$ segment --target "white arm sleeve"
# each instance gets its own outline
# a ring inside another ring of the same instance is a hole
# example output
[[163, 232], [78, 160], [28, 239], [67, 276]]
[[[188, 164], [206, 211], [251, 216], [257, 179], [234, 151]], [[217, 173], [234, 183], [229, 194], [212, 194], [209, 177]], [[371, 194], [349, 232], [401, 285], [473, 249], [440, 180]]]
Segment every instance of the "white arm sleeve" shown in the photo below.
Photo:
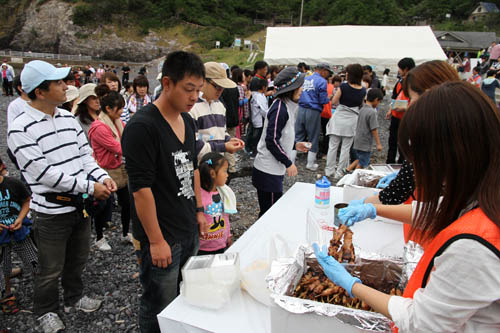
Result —
[[[435, 259], [435, 268], [432, 272], [427, 286], [416, 291], [413, 299], [394, 296], [389, 299], [389, 313], [401, 333], [412, 332], [464, 332], [468, 331], [495, 332], [500, 332], [500, 259], [489, 249], [477, 241], [469, 239], [462, 239], [452, 243], [444, 253]], [[480, 326], [474, 328], [475, 324]]]

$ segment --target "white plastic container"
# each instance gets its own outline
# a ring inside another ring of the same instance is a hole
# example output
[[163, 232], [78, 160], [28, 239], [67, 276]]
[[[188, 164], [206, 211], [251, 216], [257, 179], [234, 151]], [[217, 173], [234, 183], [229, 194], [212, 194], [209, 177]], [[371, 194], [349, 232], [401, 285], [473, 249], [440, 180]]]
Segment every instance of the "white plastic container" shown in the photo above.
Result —
[[321, 247], [323, 245], [329, 245], [329, 240], [333, 237], [334, 223], [334, 214], [333, 209], [317, 209], [313, 208], [307, 210], [306, 231], [306, 236], [307, 244], [311, 244], [316, 243]]
[[220, 309], [228, 302], [233, 291], [239, 288], [240, 284], [240, 265], [238, 253], [221, 254], [200, 256], [194, 256], [188, 259], [181, 271], [183, 279], [180, 290], [182, 295], [189, 304], [211, 309]]

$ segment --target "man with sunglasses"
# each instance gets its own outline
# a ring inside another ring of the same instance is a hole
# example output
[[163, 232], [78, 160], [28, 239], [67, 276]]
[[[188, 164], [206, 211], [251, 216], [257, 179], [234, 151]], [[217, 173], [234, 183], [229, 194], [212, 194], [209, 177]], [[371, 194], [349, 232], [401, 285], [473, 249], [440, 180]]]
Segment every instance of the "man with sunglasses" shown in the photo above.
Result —
[[226, 110], [223, 104], [219, 99], [225, 87], [226, 88], [232, 88], [237, 87], [235, 83], [227, 77], [227, 73], [219, 63], [213, 62], [208, 62], [204, 64], [206, 73], [206, 79], [198, 100], [189, 113], [193, 118], [195, 122], [197, 131], [197, 138], [200, 142], [204, 142], [205, 149], [197, 149], [200, 153], [197, 159], [201, 159], [202, 152], [206, 151], [234, 153], [244, 148], [244, 142], [239, 139], [230, 137], [226, 130]]

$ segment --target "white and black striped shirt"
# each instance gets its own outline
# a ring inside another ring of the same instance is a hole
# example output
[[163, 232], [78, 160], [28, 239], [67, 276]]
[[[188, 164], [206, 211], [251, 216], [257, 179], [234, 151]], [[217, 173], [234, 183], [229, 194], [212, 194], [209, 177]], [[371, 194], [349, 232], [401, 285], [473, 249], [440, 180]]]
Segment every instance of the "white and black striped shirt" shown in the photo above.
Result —
[[100, 182], [109, 177], [107, 173], [100, 168], [92, 156], [92, 150], [89, 145], [82, 129], [70, 112], [57, 108], [53, 117], [34, 108], [27, 102], [23, 113], [18, 116], [9, 127], [8, 138], [8, 146], [16, 157], [20, 168], [33, 193], [31, 208], [37, 212], [49, 214], [61, 214], [73, 211], [76, 208], [49, 203], [39, 194], [52, 192], [65, 193], [83, 193], [94, 194], [94, 182], [87, 179], [89, 174]]

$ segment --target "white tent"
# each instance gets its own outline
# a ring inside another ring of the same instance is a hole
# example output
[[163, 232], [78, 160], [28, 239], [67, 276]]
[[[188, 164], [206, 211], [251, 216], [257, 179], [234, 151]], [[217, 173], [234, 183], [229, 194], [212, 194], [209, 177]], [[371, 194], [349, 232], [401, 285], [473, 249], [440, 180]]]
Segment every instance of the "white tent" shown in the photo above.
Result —
[[394, 68], [399, 60], [405, 57], [412, 57], [417, 64], [431, 60], [446, 60], [446, 56], [429, 26], [313, 26], [309, 27], [268, 27], [264, 60], [272, 65], [295, 65], [300, 62], [304, 62], [309, 65], [313, 65], [324, 62], [334, 65], [346, 65], [352, 63], [368, 64], [379, 68], [388, 67]]

